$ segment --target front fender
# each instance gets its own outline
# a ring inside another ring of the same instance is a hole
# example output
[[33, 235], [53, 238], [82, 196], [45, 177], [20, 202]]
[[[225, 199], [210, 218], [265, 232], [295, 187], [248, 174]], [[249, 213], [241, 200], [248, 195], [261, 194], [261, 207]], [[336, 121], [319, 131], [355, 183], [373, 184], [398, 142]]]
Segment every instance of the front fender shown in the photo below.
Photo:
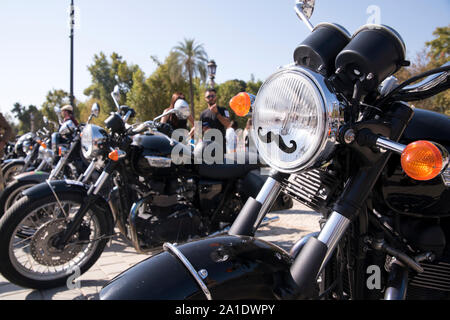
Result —
[[[49, 182], [53, 189], [56, 193], [60, 192], [64, 192], [79, 193], [86, 197], [87, 191], [89, 187], [80, 182], [69, 180], [56, 180]], [[47, 196], [53, 194], [48, 185], [45, 181], [33, 187], [28, 189], [22, 193], [30, 198], [39, 198]]]
[[[44, 182], [23, 191], [23, 195], [29, 197], [27, 198], [36, 199], [41, 198], [46, 196], [53, 195], [53, 191], [57, 194], [66, 192], [69, 193], [77, 193], [83, 198], [87, 198], [87, 192], [90, 186], [77, 181], [69, 180], [53, 180], [55, 181]], [[107, 201], [102, 197], [98, 197], [95, 203], [95, 210], [99, 210], [106, 217], [108, 225], [107, 224], [108, 231], [107, 229], [108, 234], [112, 234], [114, 227], [114, 221], [112, 213], [109, 205]], [[53, 190], [50, 189], [49, 184], [50, 184]]]
[[49, 175], [49, 173], [48, 172], [38, 171], [34, 171], [30, 172], [26, 172], [18, 175], [13, 178], [16, 180], [22, 182], [33, 182], [40, 183], [44, 182], [48, 179]]
[[[288, 253], [274, 245], [257, 238], [222, 235], [184, 244], [176, 247], [186, 258], [198, 273], [207, 287], [213, 299], [219, 300], [238, 299], [276, 299], [275, 291], [281, 284], [291, 265], [292, 260]], [[169, 250], [161, 252], [132, 267], [109, 282], [100, 292], [100, 299], [105, 300], [201, 300], [207, 297], [199, 284], [190, 272], [176, 255]]]

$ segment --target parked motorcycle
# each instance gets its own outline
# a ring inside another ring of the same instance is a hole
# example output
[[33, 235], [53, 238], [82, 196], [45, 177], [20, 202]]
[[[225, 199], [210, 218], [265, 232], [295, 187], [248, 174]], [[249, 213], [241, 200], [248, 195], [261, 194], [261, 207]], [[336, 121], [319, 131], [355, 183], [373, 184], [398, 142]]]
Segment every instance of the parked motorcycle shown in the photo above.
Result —
[[[81, 139], [80, 135], [82, 127], [77, 128], [71, 119], [61, 124], [58, 132], [53, 133], [51, 147], [42, 150], [43, 154], [43, 163], [45, 160], [47, 166], [54, 169], [41, 171], [46, 168], [41, 165], [35, 170], [17, 175], [9, 183], [0, 195], [0, 218], [10, 206], [18, 201], [22, 196], [23, 191], [47, 180], [52, 180], [69, 179], [87, 182], [88, 176], [93, 173], [93, 164], [89, 166], [88, 162], [83, 156], [81, 150]], [[88, 125], [92, 118], [98, 116], [100, 110], [98, 104], [94, 103], [87, 123]], [[55, 109], [56, 114], [60, 114], [59, 108]]]
[[3, 160], [2, 169], [5, 185], [12, 181], [15, 175], [35, 169], [40, 165], [42, 160], [40, 156], [40, 148], [47, 149], [49, 131], [45, 128], [34, 133], [30, 132], [21, 136], [16, 143], [14, 148], [15, 152], [14, 153], [18, 155], [18, 158]]
[[[41, 289], [63, 285], [71, 274], [78, 269], [81, 275], [92, 266], [100, 256], [108, 240], [115, 235], [113, 228], [116, 224], [120, 231], [140, 253], [152, 251], [167, 241], [185, 241], [217, 232], [231, 224], [247, 198], [256, 194], [262, 183], [252, 170], [260, 168], [260, 164], [228, 164], [211, 166], [204, 164], [176, 164], [172, 162], [171, 153], [178, 146], [193, 158], [193, 153], [190, 147], [172, 139], [160, 131], [170, 132], [170, 125], [151, 120], [131, 127], [125, 123], [134, 116], [134, 110], [126, 106], [119, 107], [114, 91], [112, 95], [119, 109], [104, 122], [107, 130], [92, 124], [84, 126], [81, 137], [82, 152], [87, 159], [97, 159], [95, 167], [102, 172], [94, 185], [69, 180], [47, 181], [23, 192], [23, 197], [7, 211], [0, 221], [0, 273], [11, 282], [21, 286]], [[186, 103], [176, 105], [172, 111], [182, 120], [189, 116], [189, 108]]]
[[[405, 45], [399, 34], [389, 26], [365, 25], [352, 36], [340, 25], [323, 23], [313, 27], [309, 20], [315, 1], [297, 1], [295, 8], [298, 15], [313, 32], [295, 49], [294, 64], [277, 71], [263, 84], [252, 107], [253, 133], [259, 153], [274, 170], [255, 199], [249, 198], [227, 235], [210, 238], [179, 245], [164, 243], [164, 250], [119, 275], [101, 290], [100, 299], [344, 299], [448, 299], [450, 290], [450, 171], [448, 165], [448, 152], [450, 148], [450, 119], [444, 115], [411, 107], [407, 102], [430, 97], [449, 88], [450, 64], [421, 74], [399, 85], [391, 75], [405, 65]], [[320, 232], [306, 236], [294, 245], [289, 253], [267, 242], [253, 237], [272, 200], [283, 189], [300, 202], [323, 214]]]

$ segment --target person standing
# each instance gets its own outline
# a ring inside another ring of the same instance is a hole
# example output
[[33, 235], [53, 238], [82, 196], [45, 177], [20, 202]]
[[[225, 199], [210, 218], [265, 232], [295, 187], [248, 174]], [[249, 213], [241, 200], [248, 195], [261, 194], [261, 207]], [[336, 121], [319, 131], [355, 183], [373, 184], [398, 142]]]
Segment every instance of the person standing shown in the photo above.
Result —
[[[176, 116], [177, 115], [172, 113], [172, 114], [166, 116], [161, 119], [161, 123], [167, 123], [171, 125], [174, 130], [179, 129], [188, 129], [187, 124], [188, 120], [191, 126], [191, 133], [194, 126], [194, 119], [192, 115], [189, 115], [188, 119], [182, 120], [184, 119], [180, 119]], [[170, 105], [167, 109], [164, 110], [164, 114], [165, 113], [173, 109], [174, 109], [175, 104], [179, 99], [185, 100], [185, 96], [183, 93], [179, 92], [175, 92], [172, 97]]]
[[205, 100], [208, 106], [208, 108], [203, 111], [200, 116], [200, 121], [203, 123], [209, 123], [211, 129], [216, 129], [220, 131], [222, 135], [223, 141], [223, 151], [227, 150], [225, 141], [226, 131], [231, 125], [230, 116], [228, 110], [225, 108], [217, 106], [217, 93], [214, 87], [206, 90], [205, 96]]
[[226, 131], [226, 152], [227, 154], [234, 153], [237, 151], [237, 143], [238, 141], [236, 131], [238, 128], [238, 124], [235, 120], [231, 121], [231, 125]]
[[73, 114], [73, 107], [70, 105], [66, 105], [61, 108], [61, 112], [63, 119], [64, 122], [68, 120], [72, 120], [75, 125], [78, 126], [79, 124], [78, 122], [75, 118]]

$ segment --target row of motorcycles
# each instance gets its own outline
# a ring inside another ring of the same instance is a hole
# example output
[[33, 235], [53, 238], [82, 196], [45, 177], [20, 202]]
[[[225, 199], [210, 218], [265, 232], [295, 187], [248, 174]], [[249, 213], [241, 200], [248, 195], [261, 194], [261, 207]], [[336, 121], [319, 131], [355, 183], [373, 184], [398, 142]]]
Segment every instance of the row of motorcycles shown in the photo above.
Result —
[[[172, 139], [173, 129], [170, 124], [161, 123], [156, 120], [173, 112], [181, 119], [187, 119], [190, 113], [188, 103], [179, 99], [174, 109], [151, 121], [129, 125], [135, 114], [134, 109], [119, 105], [119, 86], [111, 94], [118, 108], [105, 122], [105, 128], [89, 123], [100, 113], [98, 104], [92, 105], [92, 112], [87, 122], [77, 127], [72, 120], [60, 120], [58, 131], [53, 133], [47, 128], [21, 136], [15, 144], [14, 150], [23, 151], [24, 158], [5, 160], [3, 169], [6, 185], [0, 196], [1, 209], [0, 232], [0, 273], [11, 282], [24, 287], [43, 289], [65, 285], [69, 276], [76, 272], [84, 273], [97, 261], [109, 240], [119, 233], [140, 253], [149, 253], [162, 247], [165, 242], [184, 242], [227, 230], [249, 197], [256, 195], [268, 176], [261, 175], [262, 163], [238, 162], [233, 159], [223, 164], [214, 165], [187, 163], [175, 164], [171, 158], [172, 151], [178, 147], [186, 151], [186, 155], [196, 156], [206, 144], [200, 143], [195, 146]], [[277, 210], [291, 208], [293, 199], [282, 194], [272, 209]], [[61, 114], [56, 107], [55, 112]]]
[[[239, 98], [231, 108], [241, 114], [252, 113], [252, 135], [259, 155], [272, 169], [268, 178], [258, 185], [253, 174], [256, 165], [174, 165], [169, 157], [170, 151], [177, 142], [169, 139], [157, 122], [151, 121], [135, 126], [125, 125], [134, 112], [125, 106], [105, 121], [106, 129], [87, 124], [80, 135], [82, 153], [98, 176], [83, 175], [81, 180], [48, 180], [24, 191], [0, 220], [0, 272], [9, 280], [20, 285], [35, 288], [51, 287], [65, 282], [69, 270], [79, 267], [83, 273], [96, 261], [116, 226], [127, 236], [139, 252], [154, 249], [152, 256], [112, 279], [100, 292], [100, 299], [124, 300], [129, 299], [143, 300], [318, 299], [351, 300], [374, 299], [396, 300], [407, 299], [448, 299], [450, 295], [450, 120], [447, 116], [413, 107], [408, 103], [431, 97], [449, 89], [450, 63], [399, 83], [393, 74], [406, 65], [406, 44], [396, 30], [384, 25], [365, 25], [352, 35], [341, 25], [325, 22], [314, 27], [309, 20], [313, 12], [315, 0], [296, 1], [295, 11], [311, 32], [294, 51], [294, 63], [278, 70], [264, 82], [256, 97]], [[321, 213], [320, 231], [298, 240], [289, 252], [254, 236], [267, 214], [288, 198], [292, 198]], [[186, 111], [174, 110], [180, 117]]]

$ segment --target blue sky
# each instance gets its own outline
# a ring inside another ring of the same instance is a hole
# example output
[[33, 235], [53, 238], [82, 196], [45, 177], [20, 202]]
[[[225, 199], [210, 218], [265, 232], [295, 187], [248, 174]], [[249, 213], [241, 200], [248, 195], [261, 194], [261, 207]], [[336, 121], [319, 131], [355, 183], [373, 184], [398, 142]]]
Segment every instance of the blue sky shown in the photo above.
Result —
[[[252, 74], [258, 79], [264, 80], [280, 66], [291, 63], [294, 49], [308, 34], [307, 29], [294, 13], [294, 0], [134, 0], [125, 1], [111, 0], [74, 0], [79, 11], [78, 26], [75, 32], [75, 97], [85, 101], [83, 90], [90, 85], [91, 78], [86, 67], [92, 63], [94, 54], [102, 51], [108, 55], [115, 51], [130, 63], [138, 64], [148, 77], [156, 68], [149, 56], [154, 55], [163, 60], [172, 48], [185, 38], [193, 38], [203, 45], [209, 57], [217, 62], [218, 66], [216, 81], [220, 83], [232, 79], [249, 80]], [[70, 0], [0, 0], [0, 111], [8, 113], [15, 102], [41, 106], [48, 91], [52, 89], [62, 89], [69, 91], [69, 47], [68, 9]], [[450, 25], [450, 0], [394, 0], [316, 0], [316, 8], [311, 20], [314, 25], [323, 22], [337, 22], [353, 33], [371, 17], [366, 11], [369, 6], [376, 5], [380, 8], [381, 22], [396, 29], [405, 40], [409, 58], [413, 58], [428, 40], [432, 39], [432, 33], [436, 27]]]

